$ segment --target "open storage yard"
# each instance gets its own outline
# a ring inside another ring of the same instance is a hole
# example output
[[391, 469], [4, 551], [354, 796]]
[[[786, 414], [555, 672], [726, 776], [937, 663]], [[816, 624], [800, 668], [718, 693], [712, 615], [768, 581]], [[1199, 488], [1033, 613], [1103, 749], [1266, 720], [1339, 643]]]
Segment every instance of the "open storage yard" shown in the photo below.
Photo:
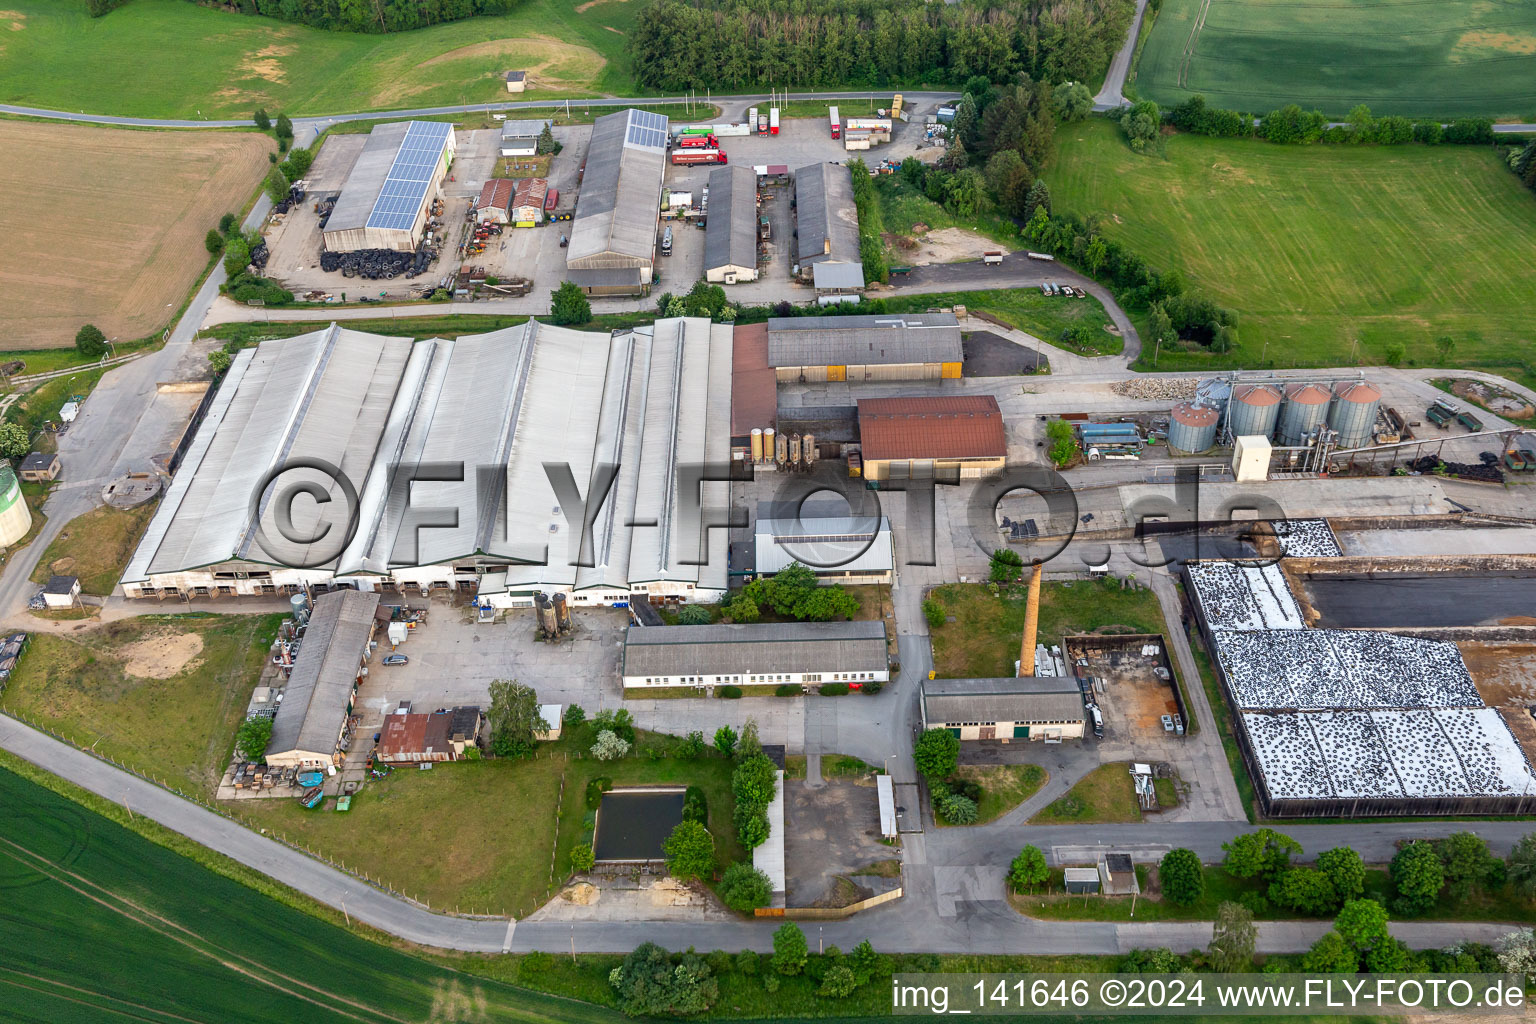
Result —
[[1531, 114], [1536, 89], [1536, 6], [1461, 0], [1406, 4], [1351, 0], [1325, 4], [1213, 3], [1207, 0], [1165, 0], [1142, 52], [1135, 84], [1141, 96], [1172, 106], [1199, 92], [1213, 105], [1262, 113], [1292, 101], [1340, 118], [1356, 103], [1368, 104], [1374, 113], [1445, 117], [1465, 115], [1520, 117]]
[[1536, 199], [1487, 147], [1290, 146], [1183, 135], [1167, 137], [1163, 154], [1133, 154], [1114, 124], [1091, 122], [1059, 131], [1057, 153], [1046, 177], [1058, 209], [1100, 214], [1103, 233], [1142, 254], [1154, 268], [1183, 270], [1191, 287], [1239, 313], [1238, 342], [1226, 356], [1161, 348], [1159, 369], [1222, 367], [1380, 365], [1390, 344], [1403, 344], [1409, 364], [1438, 365], [1435, 338], [1448, 334], [1457, 341], [1452, 361], [1469, 365], [1522, 366], [1532, 337], [1527, 309], [1536, 298]]
[[82, 323], [93, 322], [110, 338], [133, 339], [162, 330], [209, 261], [203, 238], [225, 212], [239, 209], [266, 172], [271, 140], [249, 132], [158, 132], [0, 120], [0, 192], [17, 199], [0, 206], [0, 302], [7, 311], [6, 349], [70, 347]]

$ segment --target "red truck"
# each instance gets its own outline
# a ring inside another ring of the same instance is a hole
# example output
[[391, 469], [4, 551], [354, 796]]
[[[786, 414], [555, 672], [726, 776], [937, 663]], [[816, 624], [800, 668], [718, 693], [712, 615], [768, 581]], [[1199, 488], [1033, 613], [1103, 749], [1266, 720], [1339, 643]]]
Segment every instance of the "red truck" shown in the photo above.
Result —
[[544, 208], [546, 212], [552, 212], [557, 208], [559, 200], [559, 193], [557, 189], [549, 188], [547, 192]]
[[707, 164], [724, 164], [728, 162], [725, 152], [718, 149], [679, 149], [672, 152], [671, 160], [674, 165]]
[[707, 135], [683, 135], [678, 138], [678, 148], [718, 148], [718, 139], [714, 134]]

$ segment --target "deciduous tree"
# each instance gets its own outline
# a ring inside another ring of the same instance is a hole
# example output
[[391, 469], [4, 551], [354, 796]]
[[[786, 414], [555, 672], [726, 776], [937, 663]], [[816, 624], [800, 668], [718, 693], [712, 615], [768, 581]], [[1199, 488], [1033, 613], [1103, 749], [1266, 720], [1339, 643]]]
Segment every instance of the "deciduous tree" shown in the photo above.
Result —
[[575, 282], [565, 281], [552, 293], [551, 312], [551, 321], [558, 325], [570, 325], [587, 323], [591, 318], [591, 308], [587, 297]]
[[1445, 882], [1443, 867], [1432, 845], [1426, 841], [1414, 841], [1403, 846], [1394, 857], [1390, 866], [1390, 875], [1395, 895], [1392, 908], [1403, 916], [1417, 916], [1433, 907]]
[[1205, 894], [1205, 877], [1198, 855], [1186, 848], [1176, 848], [1167, 852], [1161, 860], [1159, 868], [1159, 880], [1164, 896], [1171, 902], [1182, 905], [1189, 905], [1199, 901]]
[[799, 975], [804, 969], [808, 959], [808, 945], [804, 934], [794, 922], [786, 922], [773, 933], [773, 965], [776, 972], [785, 976]]
[[713, 837], [703, 825], [695, 821], [683, 820], [676, 826], [663, 844], [669, 872], [675, 877], [686, 880], [703, 879], [712, 876], [715, 868], [715, 850]]
[[1252, 912], [1242, 905], [1229, 901], [1224, 901], [1219, 904], [1211, 942], [1207, 951], [1208, 959], [1215, 970], [1225, 973], [1236, 973], [1251, 970], [1257, 935]]
[[1025, 845], [1011, 863], [1007, 878], [1011, 888], [1016, 892], [1034, 891], [1047, 882], [1050, 876], [1050, 871], [1043, 852], [1035, 845]]
[[959, 739], [948, 729], [934, 728], [926, 731], [920, 736], [914, 747], [914, 762], [917, 770], [931, 782], [948, 778], [955, 770], [958, 761]]
[[75, 347], [80, 354], [89, 359], [98, 359], [107, 352], [107, 339], [101, 330], [92, 324], [86, 324], [79, 329], [75, 337]]
[[491, 750], [497, 757], [527, 757], [533, 753], [536, 733], [543, 730], [545, 724], [540, 715], [537, 695], [533, 688], [519, 683], [515, 680], [496, 679], [489, 686], [490, 706], [487, 717], [491, 732]]

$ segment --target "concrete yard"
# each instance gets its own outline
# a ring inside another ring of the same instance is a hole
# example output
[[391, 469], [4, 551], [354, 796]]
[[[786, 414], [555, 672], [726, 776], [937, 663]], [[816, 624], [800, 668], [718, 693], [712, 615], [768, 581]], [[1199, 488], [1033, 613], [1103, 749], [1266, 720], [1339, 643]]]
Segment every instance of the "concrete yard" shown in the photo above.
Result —
[[837, 880], [858, 874], [879, 862], [901, 857], [899, 849], [882, 842], [876, 790], [872, 782], [860, 783], [845, 779], [830, 781], [813, 787], [804, 780], [785, 780], [787, 905], [797, 907], [846, 905], [847, 899], [838, 899], [840, 888], [845, 896], [851, 894], [851, 888]]

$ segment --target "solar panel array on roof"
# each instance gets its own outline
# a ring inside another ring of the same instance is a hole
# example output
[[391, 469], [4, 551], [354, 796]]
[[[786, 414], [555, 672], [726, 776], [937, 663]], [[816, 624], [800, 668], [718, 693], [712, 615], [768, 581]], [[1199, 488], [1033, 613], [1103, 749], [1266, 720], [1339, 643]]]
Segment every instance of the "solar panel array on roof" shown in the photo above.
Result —
[[627, 144], [663, 149], [667, 147], [668, 118], [662, 115], [638, 109], [631, 109], [626, 139]]
[[412, 227], [447, 139], [452, 131], [452, 125], [444, 122], [411, 122], [397, 154], [366, 223], [369, 228], [407, 230]]

